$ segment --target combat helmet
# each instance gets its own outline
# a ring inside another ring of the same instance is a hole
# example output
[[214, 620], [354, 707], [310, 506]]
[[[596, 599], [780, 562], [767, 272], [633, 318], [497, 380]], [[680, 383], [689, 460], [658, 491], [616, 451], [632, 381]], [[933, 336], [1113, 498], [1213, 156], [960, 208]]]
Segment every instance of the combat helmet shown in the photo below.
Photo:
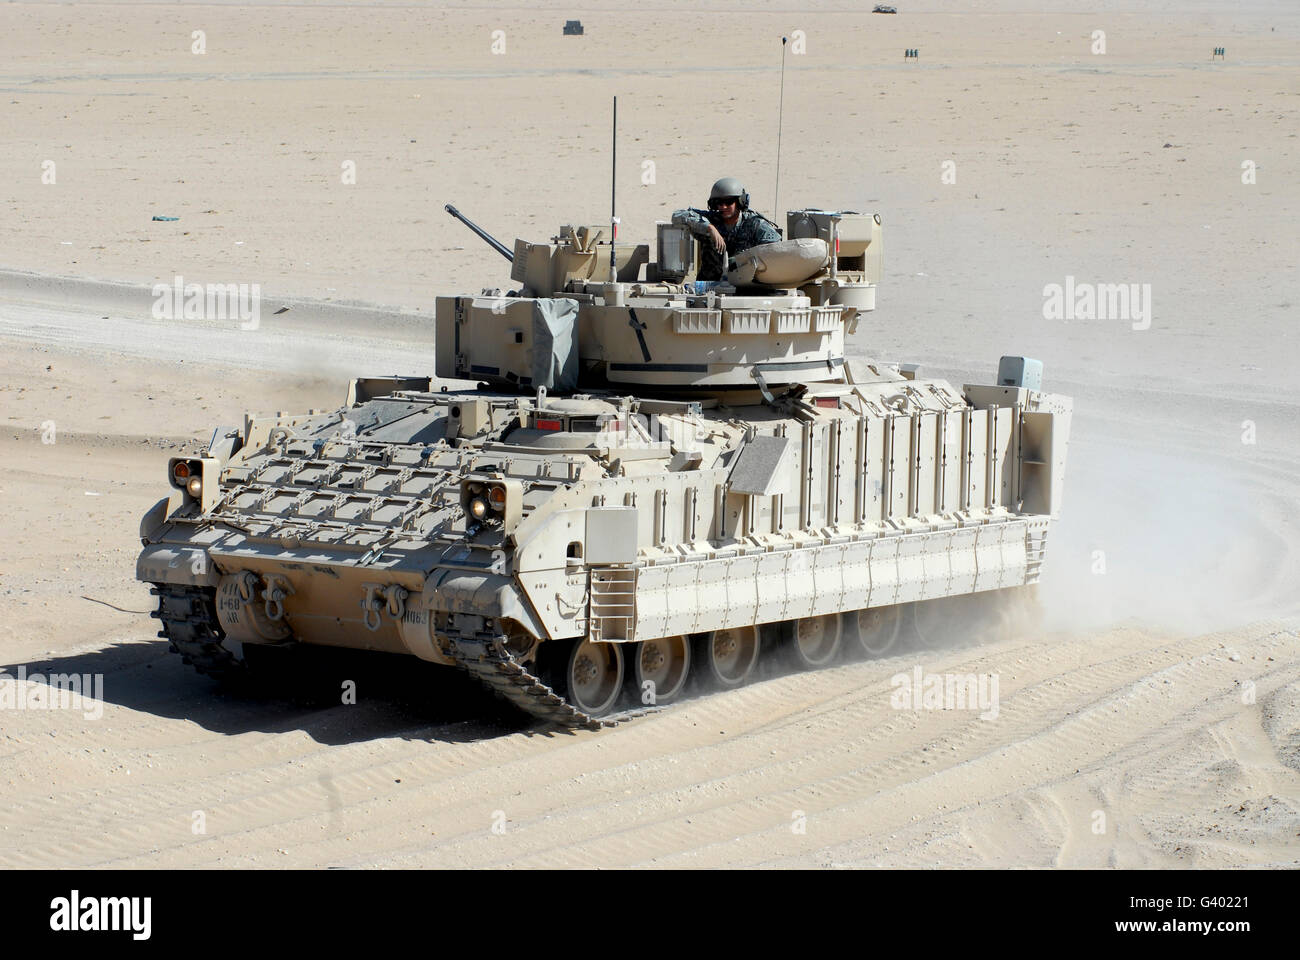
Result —
[[724, 177], [715, 182], [710, 193], [710, 201], [731, 197], [739, 197], [739, 205], [741, 210], [749, 210], [749, 196], [743, 184], [737, 177]]

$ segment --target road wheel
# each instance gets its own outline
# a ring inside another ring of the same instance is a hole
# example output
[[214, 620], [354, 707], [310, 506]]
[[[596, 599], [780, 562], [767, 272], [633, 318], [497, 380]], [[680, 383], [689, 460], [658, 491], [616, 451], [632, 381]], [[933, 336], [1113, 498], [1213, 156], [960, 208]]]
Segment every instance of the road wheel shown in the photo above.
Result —
[[807, 670], [820, 668], [833, 662], [839, 653], [843, 634], [841, 616], [834, 614], [800, 619], [789, 626], [786, 650], [786, 658], [795, 669]]
[[621, 645], [614, 643], [598, 643], [582, 638], [570, 641], [552, 641], [541, 644], [538, 656], [543, 665], [542, 680], [577, 709], [592, 717], [604, 716], [613, 711], [619, 699], [624, 679], [624, 659]]
[[733, 689], [741, 686], [750, 679], [758, 662], [760, 649], [758, 630], [753, 626], [723, 629], [694, 636], [693, 656], [696, 673], [707, 686], [720, 689]]
[[643, 706], [665, 705], [678, 699], [686, 689], [691, 669], [692, 645], [688, 636], [676, 636], [649, 640], [633, 645], [628, 652], [627, 681], [629, 701]]
[[868, 608], [848, 615], [853, 618], [855, 629], [855, 652], [866, 657], [877, 657], [885, 655], [895, 646], [900, 637], [903, 619], [901, 605]]
[[962, 598], [938, 598], [910, 604], [910, 617], [906, 617], [911, 643], [917, 650], [933, 650], [950, 645], [959, 631], [955, 630], [957, 624], [963, 623], [969, 627], [969, 621], [954, 619], [954, 612], [960, 609], [953, 601], [967, 599]]

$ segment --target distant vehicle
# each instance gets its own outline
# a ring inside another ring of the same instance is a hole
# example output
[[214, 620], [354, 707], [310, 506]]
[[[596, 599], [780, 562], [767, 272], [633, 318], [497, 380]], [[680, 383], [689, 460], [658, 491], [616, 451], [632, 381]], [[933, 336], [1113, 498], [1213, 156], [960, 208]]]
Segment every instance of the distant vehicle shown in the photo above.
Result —
[[873, 9], [872, 13], [889, 14], [896, 14], [897, 12], [895, 7], [881, 4], [883, 5], [876, 5]]

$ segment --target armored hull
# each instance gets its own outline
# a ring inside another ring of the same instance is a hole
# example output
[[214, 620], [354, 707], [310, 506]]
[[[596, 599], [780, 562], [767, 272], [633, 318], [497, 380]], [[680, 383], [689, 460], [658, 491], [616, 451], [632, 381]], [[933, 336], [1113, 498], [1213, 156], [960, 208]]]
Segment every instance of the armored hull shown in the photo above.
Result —
[[248, 645], [320, 645], [403, 653], [468, 672], [530, 714], [566, 726], [599, 726], [630, 706], [666, 704], [694, 689], [743, 685], [766, 655], [807, 669], [831, 663], [848, 651], [881, 652], [893, 640], [906, 608], [938, 598], [1020, 587], [1036, 582], [1062, 491], [1071, 402], [1037, 388], [1034, 364], [1004, 362], [996, 384], [954, 386], [894, 365], [844, 359], [844, 334], [874, 303], [874, 280], [863, 256], [856, 273], [825, 265], [798, 287], [715, 286], [703, 292], [686, 277], [660, 275], [645, 246], [614, 247], [613, 281], [580, 276], [611, 251], [569, 227], [551, 245], [515, 244], [516, 292], [439, 300], [436, 374], [483, 379], [474, 390], [453, 390], [434, 377], [359, 378], [337, 411], [248, 419], [216, 439], [205, 457], [170, 462], [172, 492], [144, 517], [137, 577], [156, 586], [164, 636], [201, 671], [228, 678], [246, 671]]

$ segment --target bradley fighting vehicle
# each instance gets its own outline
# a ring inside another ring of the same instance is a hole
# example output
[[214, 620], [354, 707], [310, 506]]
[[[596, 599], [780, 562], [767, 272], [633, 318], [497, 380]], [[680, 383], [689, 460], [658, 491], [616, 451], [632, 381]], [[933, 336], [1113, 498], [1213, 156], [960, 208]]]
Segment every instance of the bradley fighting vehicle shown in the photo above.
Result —
[[246, 418], [241, 428], [218, 433], [204, 456], [170, 461], [171, 493], [144, 516], [137, 576], [154, 585], [164, 637], [199, 671], [222, 678], [242, 676], [258, 648], [318, 645], [404, 653], [466, 671], [531, 715], [570, 727], [598, 726], [630, 705], [666, 704], [691, 689], [742, 686], [764, 656], [813, 669], [849, 652], [880, 653], [891, 646], [908, 609], [936, 598], [1021, 587], [1037, 581], [1050, 525], [1061, 503], [1071, 401], [1041, 390], [1041, 364], [1004, 356], [995, 383], [956, 388], [907, 366], [845, 358], [845, 339], [874, 307], [883, 243], [878, 216], [802, 209], [788, 214], [785, 240], [739, 254], [722, 283], [696, 283], [697, 242], [684, 227], [659, 223], [655, 246], [614, 241], [601, 226], [564, 226], [548, 244], [517, 240], [512, 251], [469, 223], [510, 262], [515, 289], [437, 299], [435, 375], [357, 378], [337, 411]]

